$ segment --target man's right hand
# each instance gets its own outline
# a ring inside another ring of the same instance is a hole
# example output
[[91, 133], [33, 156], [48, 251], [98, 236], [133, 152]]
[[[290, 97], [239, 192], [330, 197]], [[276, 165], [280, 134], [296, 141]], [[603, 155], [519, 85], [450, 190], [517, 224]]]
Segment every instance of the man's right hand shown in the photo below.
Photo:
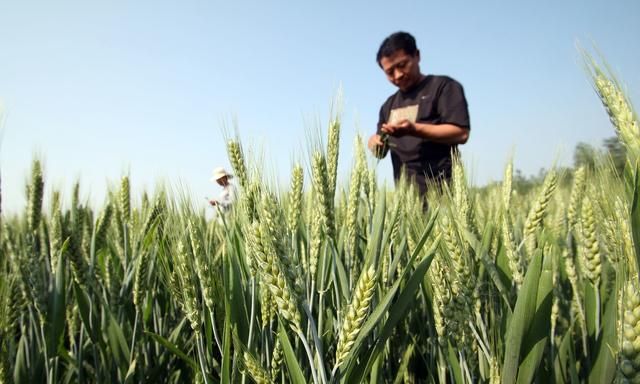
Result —
[[368, 147], [374, 154], [377, 152], [378, 148], [383, 146], [383, 143], [379, 134], [374, 134], [369, 138], [368, 143]]
[[376, 158], [381, 159], [386, 156], [388, 150], [388, 146], [386, 142], [382, 140], [382, 136], [378, 134], [374, 134], [369, 138], [368, 143], [368, 147], [373, 154]]

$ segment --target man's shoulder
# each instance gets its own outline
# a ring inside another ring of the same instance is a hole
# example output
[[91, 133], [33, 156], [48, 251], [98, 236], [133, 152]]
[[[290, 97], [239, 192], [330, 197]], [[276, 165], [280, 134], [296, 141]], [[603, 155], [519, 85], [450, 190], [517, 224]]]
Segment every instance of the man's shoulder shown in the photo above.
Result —
[[433, 86], [444, 86], [448, 84], [459, 84], [461, 83], [452, 77], [447, 75], [429, 75], [430, 81], [427, 82]]
[[436, 88], [434, 89], [443, 90], [446, 86], [450, 89], [458, 89], [462, 90], [463, 88], [462, 84], [454, 78], [446, 75], [431, 75], [433, 78], [431, 82], [431, 88]]
[[383, 104], [382, 107], [384, 108], [390, 106], [393, 102], [400, 91], [397, 91], [395, 92], [389, 96], [387, 98]]

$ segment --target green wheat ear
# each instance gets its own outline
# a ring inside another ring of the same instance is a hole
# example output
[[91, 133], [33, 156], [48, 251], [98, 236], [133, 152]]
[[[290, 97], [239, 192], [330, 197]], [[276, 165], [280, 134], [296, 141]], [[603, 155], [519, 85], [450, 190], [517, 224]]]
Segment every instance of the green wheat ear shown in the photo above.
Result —
[[291, 185], [290, 198], [288, 206], [287, 223], [287, 228], [290, 233], [294, 233], [298, 226], [302, 212], [302, 201], [303, 193], [304, 175], [302, 167], [297, 163], [292, 170]]
[[582, 234], [579, 238], [583, 246], [582, 259], [582, 266], [584, 269], [585, 275], [591, 283], [597, 286], [600, 280], [601, 268], [602, 263], [599, 242], [597, 238], [595, 218], [593, 206], [590, 197], [585, 195], [582, 207], [581, 221], [582, 227]]
[[235, 140], [229, 140], [227, 144], [227, 149], [232, 167], [241, 187], [246, 190], [248, 188], [249, 184], [247, 173], [247, 169], [245, 159], [244, 152], [241, 145], [239, 141]]
[[617, 82], [607, 77], [601, 69], [591, 62], [592, 76], [592, 80], [595, 88], [603, 104], [607, 111], [618, 136], [629, 151], [631, 156], [636, 160], [640, 152], [640, 126], [636, 115], [628, 99]]
[[123, 176], [121, 180], [120, 190], [119, 195], [119, 200], [122, 217], [125, 223], [129, 223], [131, 218], [131, 206], [130, 187], [129, 176]]
[[335, 119], [330, 123], [328, 135], [327, 156], [327, 189], [330, 197], [332, 200], [335, 196], [338, 163], [340, 130], [341, 125], [339, 119]]
[[35, 233], [39, 228], [42, 210], [43, 194], [44, 182], [41, 164], [39, 160], [34, 160], [32, 166], [31, 179], [31, 183], [28, 187], [28, 206], [27, 227], [31, 233]]
[[513, 192], [512, 182], [513, 178], [513, 162], [514, 161], [510, 160], [507, 165], [504, 172], [504, 176], [502, 188], [502, 195], [503, 203], [505, 211], [508, 211], [511, 204], [511, 200]]
[[336, 367], [340, 366], [347, 358], [366, 318], [373, 297], [377, 274], [372, 265], [364, 271], [358, 283], [352, 296], [351, 302], [346, 311], [340, 333], [338, 339], [338, 344], [336, 350]]
[[279, 339], [277, 339], [274, 346], [272, 354], [271, 365], [271, 380], [275, 382], [280, 371], [284, 358], [283, 352], [284, 353], [282, 345]]
[[529, 213], [525, 222], [523, 234], [528, 257], [532, 255], [537, 245], [536, 232], [542, 225], [542, 221], [550, 201], [552, 195], [558, 184], [558, 177], [556, 171], [552, 169], [546, 176], [542, 187]]
[[329, 189], [326, 159], [321, 152], [318, 151], [313, 154], [312, 161], [313, 190], [315, 199], [317, 199], [319, 205], [322, 209], [323, 226], [328, 238], [332, 239], [335, 238], [334, 208], [333, 203]]
[[640, 381], [640, 361], [637, 360], [640, 355], [640, 294], [636, 285], [632, 283], [628, 283], [624, 288], [624, 294], [622, 298], [622, 307], [623, 315], [619, 331], [622, 336], [622, 340], [618, 370], [621, 378], [621, 382], [628, 382], [632, 383]]
[[246, 369], [253, 380], [258, 384], [268, 384], [272, 383], [271, 377], [267, 371], [258, 361], [253, 355], [248, 352], [243, 352], [243, 362]]

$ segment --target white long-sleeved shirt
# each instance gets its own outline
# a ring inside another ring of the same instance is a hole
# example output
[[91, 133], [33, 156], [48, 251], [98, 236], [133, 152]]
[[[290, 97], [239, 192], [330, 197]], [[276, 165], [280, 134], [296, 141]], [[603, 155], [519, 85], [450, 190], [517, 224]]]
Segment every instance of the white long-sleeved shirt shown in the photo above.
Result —
[[233, 184], [229, 183], [224, 187], [217, 200], [218, 204], [223, 212], [227, 212], [231, 207], [235, 201], [237, 197], [237, 192], [236, 188]]

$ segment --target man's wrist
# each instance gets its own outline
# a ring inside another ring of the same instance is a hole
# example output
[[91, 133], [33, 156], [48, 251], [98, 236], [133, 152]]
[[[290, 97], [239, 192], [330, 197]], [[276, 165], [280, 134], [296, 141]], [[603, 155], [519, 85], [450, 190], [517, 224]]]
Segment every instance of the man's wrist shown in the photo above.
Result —
[[432, 124], [424, 123], [412, 123], [416, 136], [422, 137], [423, 138], [430, 139], [431, 134], [433, 125]]

